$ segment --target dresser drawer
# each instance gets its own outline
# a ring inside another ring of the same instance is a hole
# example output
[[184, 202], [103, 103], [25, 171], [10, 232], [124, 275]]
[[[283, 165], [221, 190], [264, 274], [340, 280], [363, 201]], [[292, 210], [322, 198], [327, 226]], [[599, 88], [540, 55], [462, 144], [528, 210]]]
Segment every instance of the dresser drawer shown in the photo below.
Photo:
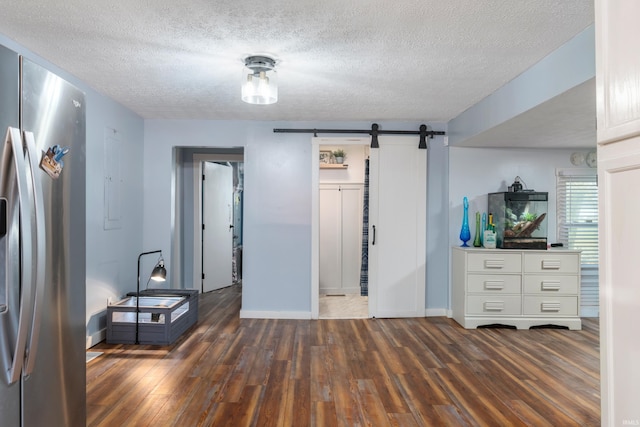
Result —
[[578, 276], [574, 275], [524, 275], [524, 294], [549, 294], [556, 295], [560, 294], [569, 295], [578, 295], [579, 291], [579, 283]]
[[474, 293], [497, 294], [521, 294], [521, 276], [519, 275], [508, 274], [496, 275], [470, 274], [469, 273], [467, 281], [467, 293]]
[[551, 316], [555, 315], [566, 316], [578, 316], [578, 296], [524, 296], [524, 316]]
[[524, 273], [567, 273], [578, 274], [580, 267], [580, 256], [576, 253], [566, 253], [566, 254], [550, 251], [546, 253], [524, 253]]
[[504, 253], [500, 252], [480, 253], [472, 253], [468, 255], [468, 271], [473, 272], [485, 272], [494, 273], [498, 272], [511, 273], [521, 273], [522, 269], [521, 264], [521, 253], [509, 253], [507, 251]]
[[467, 297], [467, 314], [474, 315], [521, 315], [521, 298], [519, 295], [515, 296], [504, 295], [488, 296], [471, 295]]

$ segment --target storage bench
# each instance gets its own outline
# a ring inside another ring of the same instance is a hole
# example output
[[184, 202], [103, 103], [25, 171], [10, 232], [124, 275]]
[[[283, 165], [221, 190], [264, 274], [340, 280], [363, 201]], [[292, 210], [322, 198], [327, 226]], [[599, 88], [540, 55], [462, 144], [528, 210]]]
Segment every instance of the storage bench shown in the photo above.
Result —
[[[188, 289], [148, 289], [140, 292], [138, 327], [138, 338], [139, 344], [161, 345], [171, 345], [188, 329], [197, 322], [198, 314], [198, 290]], [[107, 307], [107, 344], [134, 344], [136, 340], [136, 292], [131, 292], [125, 298]]]

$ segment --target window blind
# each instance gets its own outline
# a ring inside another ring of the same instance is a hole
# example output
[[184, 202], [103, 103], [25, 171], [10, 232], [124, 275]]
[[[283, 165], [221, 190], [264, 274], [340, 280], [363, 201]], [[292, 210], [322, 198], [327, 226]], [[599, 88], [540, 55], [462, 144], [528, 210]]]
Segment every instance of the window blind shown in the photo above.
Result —
[[598, 257], [598, 194], [596, 169], [558, 169], [556, 173], [557, 240], [563, 243], [565, 247], [582, 251], [581, 260], [581, 315], [587, 317], [597, 317], [599, 313]]

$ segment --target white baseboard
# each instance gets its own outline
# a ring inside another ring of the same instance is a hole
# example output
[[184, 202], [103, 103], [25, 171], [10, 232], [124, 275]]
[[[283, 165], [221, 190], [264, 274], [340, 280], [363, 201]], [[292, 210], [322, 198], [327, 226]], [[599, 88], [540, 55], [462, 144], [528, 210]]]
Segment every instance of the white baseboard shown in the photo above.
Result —
[[443, 308], [428, 308], [426, 309], [425, 310], [425, 317], [436, 317], [447, 316], [447, 309]]
[[106, 328], [98, 331], [86, 337], [86, 349], [88, 349], [101, 342], [105, 340], [106, 338]]
[[311, 319], [311, 312], [293, 311], [260, 311], [244, 310], [240, 309], [240, 318], [246, 318], [269, 319], [284, 319], [303, 320], [307, 320]]
[[361, 289], [360, 287], [348, 287], [346, 288], [320, 288], [320, 294], [323, 295], [348, 295], [346, 294], [352, 295], [350, 294], [360, 295]]

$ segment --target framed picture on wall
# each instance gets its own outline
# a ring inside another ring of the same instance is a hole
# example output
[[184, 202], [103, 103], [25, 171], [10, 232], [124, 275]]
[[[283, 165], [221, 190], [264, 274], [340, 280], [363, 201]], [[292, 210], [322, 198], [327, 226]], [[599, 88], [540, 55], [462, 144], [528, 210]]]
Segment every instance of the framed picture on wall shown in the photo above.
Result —
[[331, 162], [332, 152], [330, 151], [320, 151], [319, 154], [319, 160], [320, 164], [330, 164]]

